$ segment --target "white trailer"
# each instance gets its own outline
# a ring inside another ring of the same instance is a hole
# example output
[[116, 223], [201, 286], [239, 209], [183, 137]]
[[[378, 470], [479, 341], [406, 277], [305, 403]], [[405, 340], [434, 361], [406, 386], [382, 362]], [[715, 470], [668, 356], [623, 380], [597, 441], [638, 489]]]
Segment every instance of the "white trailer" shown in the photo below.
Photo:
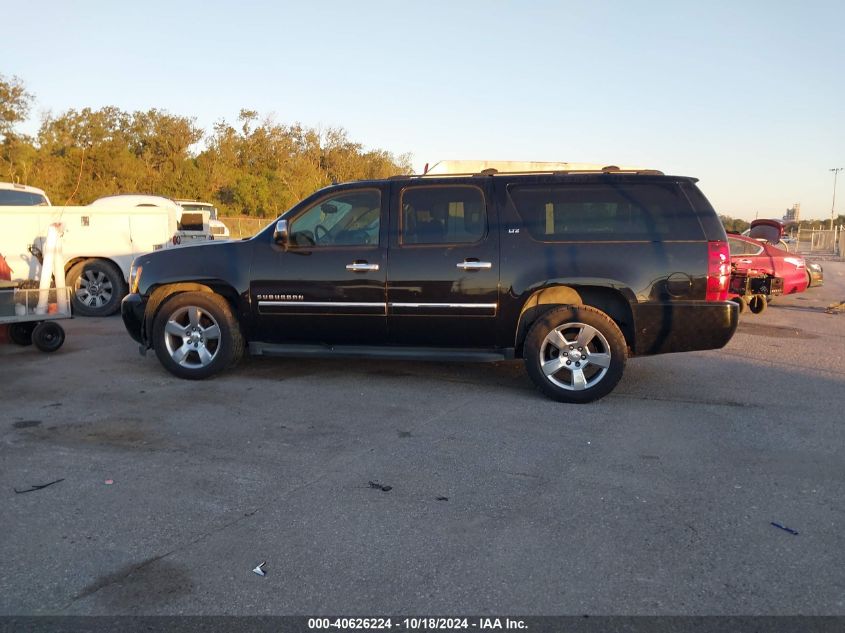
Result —
[[74, 313], [87, 316], [105, 316], [116, 312], [128, 289], [128, 277], [131, 263], [138, 255], [154, 250], [213, 239], [209, 225], [210, 215], [206, 210], [189, 213], [169, 198], [147, 195], [118, 195], [101, 198], [86, 206], [53, 207], [43, 190], [18, 184], [0, 183], [0, 250], [12, 270], [13, 280], [34, 280], [40, 277], [40, 258], [49, 225], [60, 222], [64, 228], [62, 241], [66, 266], [67, 285], [70, 289]]
[[41, 276], [40, 253], [43, 249], [49, 225], [60, 222], [65, 229], [62, 238], [67, 284], [72, 290], [71, 295], [74, 313], [89, 316], [106, 316], [118, 310], [122, 297], [126, 295], [129, 269], [134, 258], [143, 253], [172, 246], [177, 230], [176, 217], [172, 209], [157, 207], [83, 206], [71, 207], [27, 206], [0, 206], [0, 250], [12, 271], [13, 280], [34, 280]]

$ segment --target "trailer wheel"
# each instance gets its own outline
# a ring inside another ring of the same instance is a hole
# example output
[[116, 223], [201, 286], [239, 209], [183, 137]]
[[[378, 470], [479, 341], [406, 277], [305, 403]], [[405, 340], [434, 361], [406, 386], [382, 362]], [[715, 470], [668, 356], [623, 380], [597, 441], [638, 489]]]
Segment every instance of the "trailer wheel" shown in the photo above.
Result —
[[739, 309], [739, 314], [745, 313], [748, 309], [748, 304], [744, 297], [740, 296], [735, 296], [730, 300], [738, 305]]
[[767, 308], [768, 302], [765, 295], [759, 294], [754, 294], [748, 301], [748, 306], [750, 310], [753, 314], [760, 314]]
[[9, 326], [9, 335], [13, 343], [20, 346], [30, 346], [33, 342], [33, 330], [36, 324], [32, 322], [24, 322], [22, 323], [14, 323]]
[[37, 348], [43, 352], [53, 352], [59, 349], [63, 345], [65, 338], [65, 332], [61, 325], [53, 321], [44, 321], [37, 324], [32, 332], [32, 341]]
[[97, 259], [88, 259], [74, 265], [68, 272], [66, 282], [68, 286], [72, 288], [71, 299], [74, 313], [85, 316], [109, 316], [119, 309], [121, 300], [128, 293], [122, 272], [113, 263]]

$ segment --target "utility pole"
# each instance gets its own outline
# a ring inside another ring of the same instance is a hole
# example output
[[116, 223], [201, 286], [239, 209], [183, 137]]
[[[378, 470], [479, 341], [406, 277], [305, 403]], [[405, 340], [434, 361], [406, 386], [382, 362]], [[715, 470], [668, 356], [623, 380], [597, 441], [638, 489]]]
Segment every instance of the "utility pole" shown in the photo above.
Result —
[[828, 171], [834, 172], [833, 198], [831, 212], [831, 221], [830, 228], [833, 232], [834, 224], [835, 199], [836, 197], [836, 185], [838, 173], [844, 169], [840, 167], [838, 168], [832, 168]]

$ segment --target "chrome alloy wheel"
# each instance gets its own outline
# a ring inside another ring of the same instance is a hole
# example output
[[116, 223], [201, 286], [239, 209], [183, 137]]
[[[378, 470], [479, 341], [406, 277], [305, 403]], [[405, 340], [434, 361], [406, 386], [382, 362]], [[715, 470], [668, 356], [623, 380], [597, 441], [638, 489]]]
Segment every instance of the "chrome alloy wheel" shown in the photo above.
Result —
[[173, 361], [182, 366], [191, 369], [204, 368], [212, 362], [220, 349], [221, 332], [217, 321], [207, 312], [196, 306], [186, 306], [180, 308], [171, 314], [165, 326], [164, 333], [164, 340], [166, 349]]
[[566, 390], [579, 391], [594, 387], [606, 376], [611, 363], [611, 354], [609, 342], [596, 328], [586, 324], [575, 322], [569, 322], [561, 325], [549, 332], [543, 341], [540, 350], [541, 368], [548, 381]]
[[92, 308], [101, 308], [110, 302], [112, 298], [114, 290], [113, 285], [106, 274], [102, 271], [89, 269], [84, 271], [78, 278], [75, 285], [75, 293], [79, 302]]

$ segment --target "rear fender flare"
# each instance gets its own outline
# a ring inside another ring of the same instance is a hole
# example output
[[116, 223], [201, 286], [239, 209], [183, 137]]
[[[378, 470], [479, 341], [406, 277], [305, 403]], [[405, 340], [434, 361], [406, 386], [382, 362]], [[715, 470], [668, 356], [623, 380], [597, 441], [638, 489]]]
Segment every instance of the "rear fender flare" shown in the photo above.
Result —
[[523, 344], [531, 325], [545, 312], [555, 307], [565, 305], [587, 305], [603, 311], [616, 322], [622, 331], [629, 347], [634, 349], [634, 319], [631, 307], [631, 298], [627, 297], [625, 292], [618, 289], [604, 286], [555, 285], [536, 290], [524, 303], [520, 313], [515, 334], [514, 345], [518, 356], [520, 356]]

